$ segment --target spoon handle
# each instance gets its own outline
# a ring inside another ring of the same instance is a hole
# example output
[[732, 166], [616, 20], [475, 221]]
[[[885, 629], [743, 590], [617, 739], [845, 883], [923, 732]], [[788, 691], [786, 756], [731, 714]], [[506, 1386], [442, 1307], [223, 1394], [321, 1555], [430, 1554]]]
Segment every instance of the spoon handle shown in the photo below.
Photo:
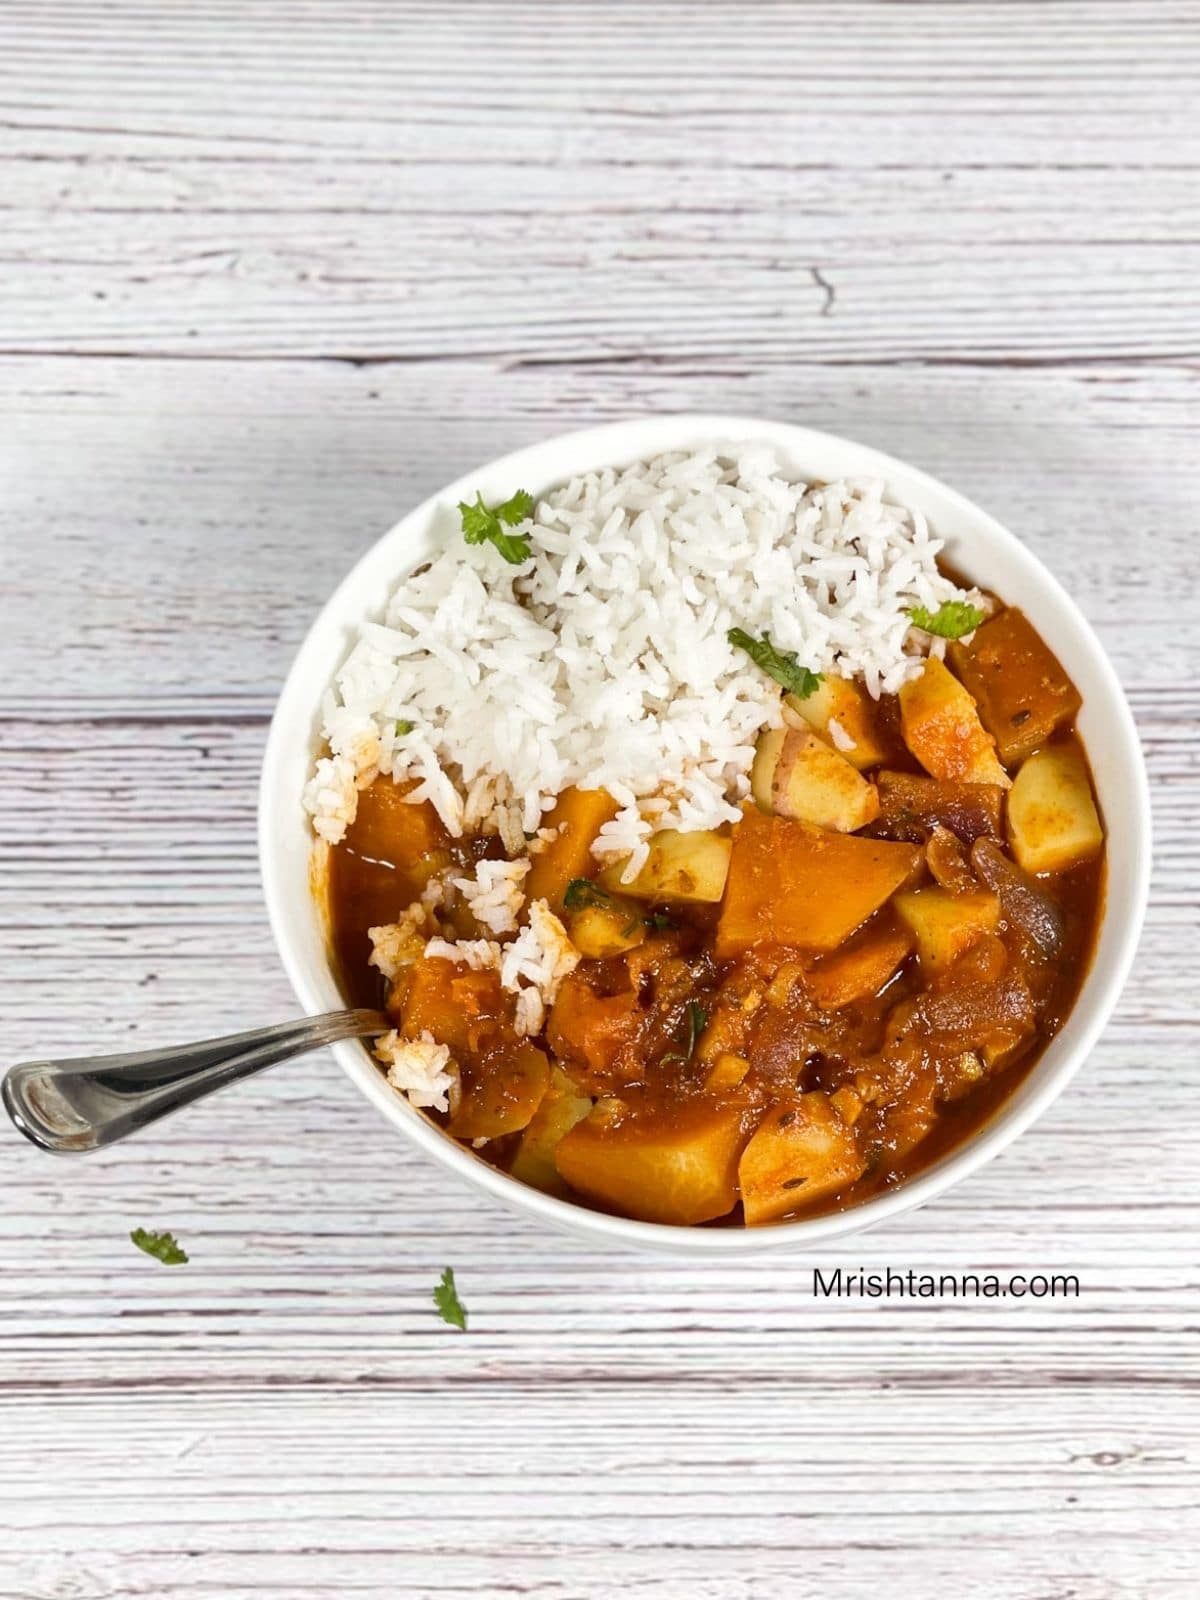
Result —
[[380, 1013], [369, 1010], [344, 1010], [211, 1040], [143, 1052], [58, 1061], [33, 1061], [13, 1066], [2, 1081], [3, 1106], [16, 1127], [40, 1148], [57, 1153], [87, 1152], [108, 1145], [223, 1087], [290, 1058], [346, 1038], [380, 1035], [393, 1025]]

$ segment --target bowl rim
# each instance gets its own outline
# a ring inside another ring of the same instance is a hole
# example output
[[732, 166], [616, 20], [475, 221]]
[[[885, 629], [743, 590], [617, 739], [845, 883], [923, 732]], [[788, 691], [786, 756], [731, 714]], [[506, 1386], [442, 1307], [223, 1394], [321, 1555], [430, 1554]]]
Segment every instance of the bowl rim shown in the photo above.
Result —
[[[1126, 891], [1119, 909], [1106, 900], [1087, 979], [1071, 1013], [1041, 1059], [979, 1129], [910, 1180], [841, 1210], [755, 1227], [695, 1227], [647, 1222], [599, 1211], [527, 1186], [460, 1145], [389, 1087], [359, 1041], [345, 1041], [332, 1047], [339, 1064], [363, 1094], [422, 1151], [484, 1193], [553, 1228], [602, 1243], [699, 1256], [757, 1255], [780, 1249], [796, 1250], [867, 1229], [912, 1210], [974, 1173], [1022, 1134], [1062, 1092], [1086, 1059], [1111, 1016], [1134, 960], [1148, 899], [1151, 852], [1151, 817], [1148, 782], [1134, 720], [1116, 673], [1093, 630], [1064, 587], [1023, 542], [987, 512], [931, 475], [872, 447], [827, 432], [761, 418], [705, 413], [681, 413], [630, 419], [556, 435], [473, 468], [417, 505], [374, 541], [344, 576], [311, 624], [283, 681], [266, 741], [259, 788], [258, 851], [269, 922], [284, 968], [305, 1011], [313, 1014], [343, 1003], [324, 959], [325, 992], [301, 951], [297, 930], [286, 909], [292, 872], [280, 846], [280, 807], [301, 813], [291, 776], [298, 727], [315, 730], [319, 701], [346, 652], [345, 631], [370, 613], [358, 602], [346, 609], [368, 570], [396, 548], [389, 589], [407, 569], [400, 547], [427, 534], [439, 511], [480, 488], [488, 494], [518, 480], [538, 494], [579, 472], [708, 444], [763, 442], [799, 459], [841, 456], [853, 463], [823, 477], [883, 478], [890, 494], [907, 503], [936, 502], [962, 524], [965, 538], [980, 537], [1039, 584], [1071, 631], [1099, 690], [1106, 741], [1115, 740], [1132, 819]], [[1105, 956], [1104, 992], [1093, 993], [1102, 948]], [[310, 764], [314, 743], [310, 737], [304, 759]]]

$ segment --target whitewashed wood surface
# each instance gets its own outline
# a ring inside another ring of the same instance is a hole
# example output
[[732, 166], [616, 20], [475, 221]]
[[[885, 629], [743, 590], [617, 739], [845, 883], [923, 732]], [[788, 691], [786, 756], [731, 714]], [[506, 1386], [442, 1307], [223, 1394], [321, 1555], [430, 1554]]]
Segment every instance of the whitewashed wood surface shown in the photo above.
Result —
[[[862, 438], [935, 471], [1000, 515], [1070, 584], [1128, 685], [1153, 775], [1157, 830], [1154, 900], [1134, 977], [1102, 1043], [1068, 1095], [1014, 1149], [936, 1204], [880, 1233], [786, 1262], [719, 1264], [605, 1255], [541, 1233], [458, 1186], [392, 1137], [325, 1057], [296, 1062], [122, 1148], [76, 1163], [0, 1138], [0, 1600], [390, 1600], [454, 1595], [733, 1600], [890, 1594], [910, 1600], [1193, 1600], [1199, 1592], [1198, 1146], [1200, 506], [1200, 11], [1195, 4], [532, 3], [0, 0], [0, 970], [5, 1057], [165, 1042], [281, 1018], [294, 1006], [264, 923], [252, 832], [256, 774], [273, 697], [312, 614], [343, 571], [400, 512], [472, 463], [565, 428], [641, 412], [717, 408], [789, 418]], [[811, 1270], [844, 1266], [1079, 1273], [1077, 1302], [817, 1302]], [[435, 1319], [429, 1293], [444, 1263], [455, 1266], [472, 1325], [464, 1338]], [[131, 1226], [174, 1227], [193, 1259], [169, 1272], [131, 1248]]]

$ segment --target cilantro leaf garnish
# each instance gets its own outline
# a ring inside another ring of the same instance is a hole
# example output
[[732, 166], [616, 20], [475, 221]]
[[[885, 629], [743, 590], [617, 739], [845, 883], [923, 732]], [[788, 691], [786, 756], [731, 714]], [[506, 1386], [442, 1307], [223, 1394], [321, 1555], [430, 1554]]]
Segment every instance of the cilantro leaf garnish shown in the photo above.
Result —
[[592, 907], [606, 908], [613, 905], [613, 897], [599, 885], [586, 878], [575, 878], [569, 883], [563, 895], [563, 907], [568, 910], [579, 910]]
[[467, 1313], [458, 1296], [456, 1289], [453, 1268], [446, 1267], [437, 1286], [433, 1289], [433, 1299], [439, 1315], [447, 1323], [465, 1332], [467, 1328]]
[[800, 664], [795, 652], [778, 651], [772, 644], [767, 633], [758, 641], [739, 627], [727, 631], [727, 639], [732, 645], [745, 651], [766, 674], [799, 699], [806, 698], [818, 688], [822, 680], [821, 675]]
[[509, 564], [520, 564], [531, 556], [529, 535], [505, 533], [505, 528], [515, 526], [529, 518], [535, 503], [532, 495], [523, 490], [517, 492], [506, 501], [494, 507], [489, 507], [478, 492], [474, 503], [460, 502], [458, 506], [464, 538], [469, 545], [479, 545], [489, 541]]
[[403, 737], [408, 735], [414, 730], [415, 724], [412, 720], [402, 719], [395, 722], [395, 737]]
[[935, 613], [924, 607], [916, 606], [909, 609], [908, 615], [915, 626], [933, 635], [951, 640], [956, 640], [974, 631], [984, 620], [984, 612], [967, 602], [950, 600], [942, 603]]
[[186, 1264], [190, 1258], [178, 1243], [173, 1234], [167, 1231], [159, 1232], [148, 1231], [142, 1228], [136, 1228], [130, 1232], [131, 1241], [142, 1251], [168, 1266]]
[[684, 1052], [671, 1052], [663, 1057], [663, 1061], [679, 1060], [683, 1065], [690, 1061], [694, 1053], [699, 1037], [707, 1024], [708, 1015], [698, 1003], [689, 1000], [686, 1010], [686, 1018], [688, 1033], [686, 1048]]

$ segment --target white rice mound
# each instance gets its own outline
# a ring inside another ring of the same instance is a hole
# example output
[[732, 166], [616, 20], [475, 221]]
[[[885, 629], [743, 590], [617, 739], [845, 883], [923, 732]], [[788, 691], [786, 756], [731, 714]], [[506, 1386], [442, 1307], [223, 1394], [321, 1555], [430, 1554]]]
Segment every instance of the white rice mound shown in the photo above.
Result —
[[[628, 856], [627, 877], [644, 861], [649, 834], [664, 827], [693, 831], [735, 821], [746, 797], [756, 735], [781, 721], [781, 688], [725, 637], [733, 626], [791, 652], [812, 671], [859, 678], [873, 696], [895, 691], [919, 669], [921, 656], [945, 646], [910, 625], [909, 608], [980, 596], [962, 591], [936, 570], [939, 549], [921, 514], [886, 501], [880, 481], [806, 487], [781, 475], [769, 447], [731, 444], [583, 475], [544, 496], [518, 529], [530, 538], [530, 559], [510, 566], [490, 544], [470, 546], [457, 537], [428, 565], [401, 582], [387, 603], [384, 622], [366, 622], [323, 707], [328, 754], [319, 761], [304, 798], [318, 836], [336, 844], [355, 815], [358, 791], [381, 773], [416, 782], [411, 799], [431, 801], [450, 833], [498, 832], [510, 854], [522, 853], [558, 794], [569, 785], [608, 789], [622, 809], [596, 842], [598, 857]], [[505, 932], [513, 882], [477, 885], [485, 926]]]

